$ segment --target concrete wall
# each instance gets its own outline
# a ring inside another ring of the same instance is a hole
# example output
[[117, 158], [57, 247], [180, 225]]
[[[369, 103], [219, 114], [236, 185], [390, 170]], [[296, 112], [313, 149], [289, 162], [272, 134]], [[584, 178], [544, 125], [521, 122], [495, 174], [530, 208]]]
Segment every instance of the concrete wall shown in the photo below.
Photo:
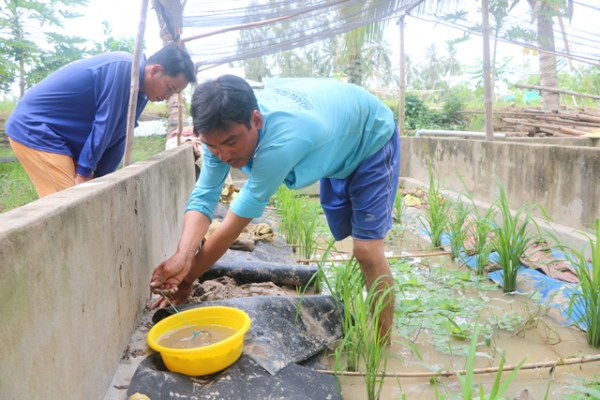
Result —
[[446, 138], [420, 137], [403, 137], [401, 141], [401, 176], [415, 179], [424, 183], [428, 182], [428, 162], [432, 163], [435, 176], [445, 181], [443, 186], [452, 190], [459, 191], [463, 188], [456, 174], [460, 174], [475, 198], [492, 203], [498, 194], [497, 185], [492, 176], [497, 175], [504, 185], [513, 208], [518, 208], [524, 203], [535, 202], [543, 206], [556, 223], [579, 229], [588, 228], [600, 214], [600, 186], [598, 182], [600, 174], [600, 148], [591, 146], [583, 147], [530, 143], [525, 140], [492, 142]]
[[0, 345], [2, 356], [0, 367], [0, 399], [99, 399], [103, 397], [150, 294], [148, 286], [152, 270], [163, 260], [174, 252], [182, 227], [183, 211], [194, 183], [194, 161], [191, 146], [184, 146], [161, 154], [112, 174], [50, 196], [14, 210], [0, 215]]

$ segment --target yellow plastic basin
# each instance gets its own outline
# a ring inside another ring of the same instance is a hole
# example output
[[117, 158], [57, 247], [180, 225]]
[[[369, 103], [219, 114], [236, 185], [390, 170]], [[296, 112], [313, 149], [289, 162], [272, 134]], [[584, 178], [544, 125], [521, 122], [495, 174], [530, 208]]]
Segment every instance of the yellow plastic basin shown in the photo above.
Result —
[[179, 313], [192, 325], [217, 325], [230, 327], [238, 331], [234, 335], [219, 342], [207, 346], [188, 349], [177, 349], [164, 347], [157, 343], [159, 338], [164, 334], [172, 330], [181, 328], [186, 326], [183, 320], [176, 314], [170, 316], [160, 321], [150, 329], [147, 338], [148, 345], [154, 350], [160, 353], [165, 365], [170, 371], [192, 376], [208, 375], [223, 370], [235, 362], [241, 355], [243, 348], [245, 334], [250, 327], [251, 321], [246, 313], [236, 308], [219, 306], [210, 306], [183, 311]]

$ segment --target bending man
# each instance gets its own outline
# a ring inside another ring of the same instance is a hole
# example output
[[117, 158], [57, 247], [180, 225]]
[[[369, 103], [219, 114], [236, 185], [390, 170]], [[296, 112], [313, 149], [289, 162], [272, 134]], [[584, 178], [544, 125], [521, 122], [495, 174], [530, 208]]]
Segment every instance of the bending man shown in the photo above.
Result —
[[[133, 56], [125, 52], [112, 52], [73, 62], [55, 72], [27, 91], [10, 116], [6, 128], [10, 143], [17, 157], [30, 177], [40, 198], [97, 177], [116, 171], [124, 153]], [[183, 90], [189, 82], [195, 82], [195, 66], [184, 48], [172, 42], [146, 60], [143, 56], [140, 64], [139, 91], [136, 109], [136, 122], [148, 101], [162, 101]]]
[[[168, 293], [176, 305], [188, 299], [194, 281], [214, 264], [235, 240], [251, 219], [260, 216], [271, 197], [282, 183], [293, 189], [305, 187], [319, 181], [321, 202], [331, 231], [337, 241], [353, 236], [353, 252], [365, 277], [368, 289], [378, 281], [377, 291], [393, 286], [390, 269], [384, 254], [384, 239], [392, 223], [392, 207], [398, 184], [400, 154], [399, 139], [391, 110], [365, 90], [354, 85], [325, 80], [305, 80], [283, 85], [258, 93], [258, 100], [250, 87], [243, 79], [226, 74], [215, 80], [204, 82], [194, 92], [191, 111], [195, 132], [202, 140], [205, 151], [203, 167], [186, 209], [183, 232], [176, 253], [156, 268], [150, 286]], [[199, 246], [210, 225], [223, 183], [231, 167], [238, 168], [250, 175], [222, 223], [198, 251]], [[393, 319], [393, 294], [389, 294], [380, 319], [380, 332], [388, 333]], [[167, 306], [166, 301], [160, 297], [152, 306]]]

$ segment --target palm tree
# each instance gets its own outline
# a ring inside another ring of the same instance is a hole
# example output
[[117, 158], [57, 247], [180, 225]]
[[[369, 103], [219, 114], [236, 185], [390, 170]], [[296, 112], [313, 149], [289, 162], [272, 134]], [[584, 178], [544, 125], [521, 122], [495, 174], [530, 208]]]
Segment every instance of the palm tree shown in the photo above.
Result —
[[369, 78], [374, 78], [379, 85], [388, 86], [395, 80], [398, 79], [392, 75], [391, 47], [388, 41], [384, 39], [383, 33], [379, 32], [373, 39], [370, 45], [366, 47], [363, 56], [363, 58], [369, 66], [367, 76]]
[[[573, 0], [527, 0], [531, 9], [532, 23], [537, 21], [537, 38], [538, 46], [543, 51], [539, 51], [540, 85], [554, 88], [558, 88], [558, 76], [556, 64], [554, 33], [553, 30], [553, 17], [560, 17], [566, 15], [571, 18], [573, 14]], [[541, 91], [541, 95], [542, 109], [554, 111], [560, 109], [560, 99], [559, 94], [546, 91]], [[521, 0], [514, 0], [510, 8], [511, 9]]]

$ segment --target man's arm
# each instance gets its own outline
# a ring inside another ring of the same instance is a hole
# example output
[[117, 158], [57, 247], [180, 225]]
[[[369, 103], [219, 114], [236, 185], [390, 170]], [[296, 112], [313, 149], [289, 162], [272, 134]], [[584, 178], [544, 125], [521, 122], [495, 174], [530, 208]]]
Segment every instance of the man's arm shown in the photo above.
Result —
[[192, 264], [202, 240], [210, 225], [210, 221], [207, 216], [199, 212], [191, 210], [185, 213], [183, 232], [178, 245], [176, 253], [168, 259], [162, 262], [154, 271], [150, 285], [157, 294], [159, 289], [168, 294], [172, 294], [176, 292], [179, 285], [188, 274], [192, 268]]
[[[221, 224], [211, 235], [202, 247], [200, 251], [196, 252], [210, 224], [210, 220], [204, 214], [192, 211], [187, 212], [184, 221], [184, 232], [178, 246], [177, 252], [169, 259], [159, 265], [153, 274], [151, 285], [155, 292], [162, 291], [170, 296], [173, 303], [177, 305], [183, 303], [189, 296], [194, 281], [211, 267], [227, 250], [251, 220], [251, 218], [243, 218], [236, 215], [230, 210]], [[168, 306], [166, 299], [160, 298], [152, 304], [152, 308]]]

